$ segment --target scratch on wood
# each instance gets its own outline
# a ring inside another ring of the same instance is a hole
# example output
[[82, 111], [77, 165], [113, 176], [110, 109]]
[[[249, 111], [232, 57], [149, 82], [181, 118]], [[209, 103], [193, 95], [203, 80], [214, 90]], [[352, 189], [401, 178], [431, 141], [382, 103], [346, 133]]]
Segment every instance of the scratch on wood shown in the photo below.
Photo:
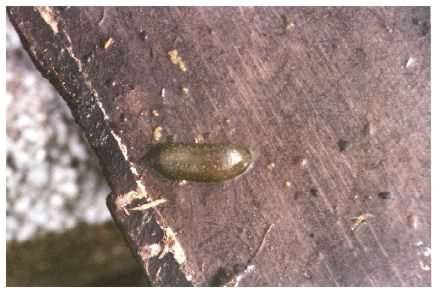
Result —
[[249, 266], [253, 260], [260, 254], [265, 244], [267, 238], [270, 232], [274, 226], [273, 222], [272, 224], [270, 224], [266, 230], [260, 243], [257, 249], [254, 254], [250, 259], [248, 263]]
[[38, 6], [40, 7], [36, 7], [36, 9], [45, 22], [49, 25], [54, 32], [57, 33], [59, 32], [58, 25], [58, 21], [57, 21], [55, 12], [53, 11], [51, 7], [45, 6]]
[[406, 286], [406, 282], [404, 281], [400, 275], [398, 270], [395, 266], [382, 244], [380, 242], [373, 228], [372, 227], [368, 227], [375, 240], [379, 247], [382, 253], [388, 261], [392, 269], [399, 280], [403, 286]]
[[105, 19], [106, 15], [106, 7], [103, 7], [103, 11], [100, 19], [97, 24], [100, 26], [102, 25]]
[[338, 282], [329, 266], [328, 262], [324, 257], [323, 262], [324, 264], [326, 269], [328, 272], [330, 276], [330, 279], [334, 282], [336, 286], [340, 286], [339, 282]]
[[129, 209], [132, 211], [142, 211], [150, 209], [155, 207], [168, 201], [165, 199], [159, 199], [142, 205], [134, 208]]

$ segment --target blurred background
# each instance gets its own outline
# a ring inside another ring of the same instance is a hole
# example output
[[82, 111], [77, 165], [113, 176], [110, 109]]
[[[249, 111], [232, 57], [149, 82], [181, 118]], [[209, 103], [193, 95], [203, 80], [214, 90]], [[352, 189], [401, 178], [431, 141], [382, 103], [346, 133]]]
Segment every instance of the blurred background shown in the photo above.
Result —
[[105, 199], [110, 190], [101, 173], [98, 162], [75, 122], [66, 104], [47, 80], [41, 76], [22, 47], [19, 38], [11, 24], [7, 21], [6, 120], [6, 196], [7, 286], [132, 286], [146, 285], [147, 281], [142, 271], [113, 222], [105, 204]]

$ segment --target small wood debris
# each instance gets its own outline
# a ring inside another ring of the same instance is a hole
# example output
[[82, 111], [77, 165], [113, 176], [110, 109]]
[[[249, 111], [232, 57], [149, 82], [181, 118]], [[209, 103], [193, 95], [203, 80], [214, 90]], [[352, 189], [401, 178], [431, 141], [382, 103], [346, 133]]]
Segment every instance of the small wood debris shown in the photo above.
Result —
[[407, 218], [407, 223], [409, 227], [413, 229], [417, 229], [419, 225], [419, 217], [415, 215], [409, 215]]
[[160, 126], [158, 126], [153, 129], [153, 140], [157, 142], [158, 141], [162, 138], [162, 134], [163, 128]]
[[283, 19], [284, 27], [285, 31], [288, 32], [293, 30], [295, 26], [293, 22], [285, 15], [283, 15]]
[[157, 110], [153, 109], [152, 111], [152, 115], [155, 117], [159, 117], [159, 112]]
[[214, 283], [212, 285], [216, 287], [238, 287], [242, 279], [251, 272], [255, 269], [255, 265], [248, 265], [247, 267], [241, 268], [242, 267], [235, 268], [232, 271], [223, 269], [219, 271], [216, 275]]
[[168, 227], [167, 227], [164, 232], [165, 232], [163, 237], [161, 241], [162, 250], [158, 258], [161, 259], [169, 252], [173, 252], [173, 248], [176, 242], [176, 239], [174, 234], [170, 228]]
[[103, 48], [105, 49], [109, 49], [114, 43], [114, 41], [112, 37], [108, 38], [103, 44]]
[[285, 26], [286, 31], [290, 31], [294, 29], [294, 25], [295, 26], [293, 22], [289, 22], [286, 26], [286, 28]]
[[148, 36], [149, 37], [146, 31], [142, 30], [140, 30], [139, 33], [140, 38], [145, 41], [148, 40]]
[[183, 179], [184, 180], [180, 180], [178, 183], [179, 186], [183, 186], [187, 185], [188, 181]]
[[130, 211], [142, 211], [150, 209], [155, 207], [168, 201], [165, 199], [158, 199], [153, 201], [139, 206], [134, 208], [131, 208]]
[[302, 158], [299, 163], [302, 168], [303, 166], [303, 168], [307, 166], [308, 164], [308, 160], [306, 158]]
[[118, 196], [115, 201], [116, 206], [118, 209], [122, 209], [128, 217], [129, 213], [127, 207], [129, 205], [135, 200], [146, 198], [147, 198], [147, 194], [145, 192], [137, 191], [131, 191], [127, 193], [122, 195]]
[[431, 256], [431, 248], [429, 247], [425, 247], [425, 250], [424, 248], [422, 255], [423, 253], [423, 256], [427, 257]]
[[312, 277], [309, 271], [304, 271], [303, 273], [303, 277], [308, 280], [311, 280], [312, 278]]
[[419, 261], [420, 268], [424, 271], [430, 271], [430, 266], [426, 264], [422, 261]]
[[161, 90], [161, 97], [164, 98], [166, 97], [166, 90], [167, 89], [163, 88]]
[[187, 67], [185, 63], [183, 61], [181, 57], [180, 57], [178, 52], [177, 49], [174, 49], [168, 52], [168, 53], [170, 60], [173, 64], [177, 65], [182, 72], [186, 72], [187, 71]]
[[408, 59], [406, 63], [405, 68], [409, 68], [413, 66], [414, 66], [415, 62], [415, 59], [411, 57], [409, 58]]
[[204, 142], [204, 138], [203, 135], [199, 134], [198, 135], [194, 137], [194, 143], [199, 144]]
[[362, 134], [365, 136], [369, 135], [372, 136], [376, 133], [376, 130], [374, 126], [371, 122], [367, 122], [364, 126], [362, 130]]
[[293, 185], [292, 184], [290, 181], [285, 181], [285, 187], [289, 188]]
[[360, 215], [351, 219], [353, 222], [352, 226], [351, 227], [351, 231], [355, 232], [354, 231], [356, 230], [370, 218], [374, 217], [374, 215], [368, 213], [364, 213]]
[[190, 95], [189, 94], [189, 88], [184, 86], [180, 89], [182, 90], [182, 94], [186, 96]]
[[269, 170], [273, 170], [276, 166], [277, 165], [273, 162], [270, 162], [267, 166], [267, 167]]

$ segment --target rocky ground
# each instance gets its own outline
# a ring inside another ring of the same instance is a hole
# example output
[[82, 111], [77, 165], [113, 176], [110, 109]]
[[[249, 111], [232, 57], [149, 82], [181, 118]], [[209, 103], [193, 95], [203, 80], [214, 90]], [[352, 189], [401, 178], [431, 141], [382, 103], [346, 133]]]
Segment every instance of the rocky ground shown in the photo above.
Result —
[[7, 240], [27, 240], [38, 234], [43, 234], [50, 231], [62, 232], [69, 228], [74, 228], [79, 222], [98, 223], [112, 219], [105, 205], [105, 198], [110, 191], [102, 176], [96, 159], [82, 136], [81, 131], [75, 123], [67, 106], [47, 80], [43, 78], [33, 65], [26, 52], [22, 49], [20, 41], [13, 27], [7, 23], [7, 62], [6, 83], [7, 87], [6, 100], [7, 113], [6, 118], [6, 145], [7, 159], [6, 174], [7, 214], [6, 221], [7, 227], [6, 231]]

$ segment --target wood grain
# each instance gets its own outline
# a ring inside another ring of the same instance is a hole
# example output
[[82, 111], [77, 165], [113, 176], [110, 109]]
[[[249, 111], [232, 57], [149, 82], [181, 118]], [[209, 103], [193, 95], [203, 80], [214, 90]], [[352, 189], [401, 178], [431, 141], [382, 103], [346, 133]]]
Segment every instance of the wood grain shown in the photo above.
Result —
[[[37, 9], [10, 7], [8, 13], [36, 65], [62, 94], [99, 157], [113, 192], [108, 201], [113, 216], [154, 285], [208, 285], [220, 269], [230, 269], [239, 264], [246, 264], [259, 249], [253, 261], [255, 269], [240, 280], [242, 286], [430, 286], [430, 9], [425, 7], [361, 8], [286, 7], [266, 8], [241, 7], [129, 8], [50, 8], [47, 15]], [[231, 143], [249, 146], [255, 157], [254, 165], [246, 174], [234, 180], [216, 184], [191, 183], [184, 185], [164, 179], [145, 166], [142, 159], [152, 145], [152, 132], [158, 125], [164, 129], [161, 141], [190, 143], [201, 136], [206, 143]], [[145, 211], [130, 212], [128, 208], [156, 198], [167, 198], [167, 203]], [[188, 69], [184, 72], [169, 60], [168, 51], [176, 50]], [[352, 232], [352, 218], [367, 213], [373, 216]], [[257, 248], [269, 224], [273, 226], [262, 248]], [[124, 196], [134, 200], [123, 209], [118, 201]], [[377, 195], [386, 190], [392, 194], [385, 200]], [[110, 37], [114, 42], [108, 49], [102, 46]]]

